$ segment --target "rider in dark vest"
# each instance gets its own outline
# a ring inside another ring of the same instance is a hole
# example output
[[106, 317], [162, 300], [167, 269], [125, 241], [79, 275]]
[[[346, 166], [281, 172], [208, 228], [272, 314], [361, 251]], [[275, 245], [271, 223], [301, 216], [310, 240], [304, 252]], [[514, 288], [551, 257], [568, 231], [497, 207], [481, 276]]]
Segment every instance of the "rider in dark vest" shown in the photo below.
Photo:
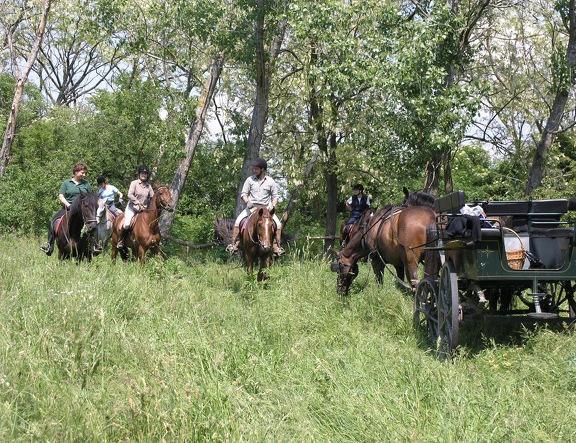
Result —
[[363, 194], [364, 186], [360, 184], [356, 184], [353, 188], [354, 194], [346, 202], [346, 206], [350, 213], [350, 217], [346, 224], [346, 230], [360, 218], [366, 209], [370, 208], [371, 204], [370, 200], [368, 196]]

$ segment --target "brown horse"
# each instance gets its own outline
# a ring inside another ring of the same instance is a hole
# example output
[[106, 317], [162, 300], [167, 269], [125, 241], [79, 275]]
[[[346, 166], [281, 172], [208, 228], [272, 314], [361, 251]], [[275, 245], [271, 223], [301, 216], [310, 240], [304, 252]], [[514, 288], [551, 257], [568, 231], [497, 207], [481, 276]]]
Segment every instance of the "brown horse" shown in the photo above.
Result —
[[376, 211], [372, 208], [367, 208], [361, 216], [360, 218], [359, 218], [346, 229], [348, 219], [344, 220], [341, 225], [340, 230], [340, 236], [339, 238], [342, 249], [350, 240], [355, 235], [364, 228], [370, 217], [373, 216]]
[[150, 250], [159, 257], [163, 259], [163, 255], [159, 247], [160, 238], [159, 219], [163, 210], [170, 212], [174, 211], [174, 204], [170, 190], [167, 186], [155, 186], [156, 190], [150, 202], [148, 208], [135, 215], [131, 224], [131, 230], [126, 236], [123, 249], [117, 249], [117, 245], [124, 221], [124, 212], [116, 218], [112, 235], [112, 249], [111, 254], [112, 260], [116, 259], [117, 252], [119, 251], [123, 260], [127, 260], [128, 256], [128, 249], [132, 250], [132, 256], [133, 260], [139, 259], [141, 263], [144, 263], [147, 251]]
[[75, 198], [58, 223], [56, 241], [59, 251], [58, 255], [59, 259], [77, 258], [81, 260], [85, 258], [90, 262], [92, 257], [98, 255], [100, 251], [95, 251], [97, 222], [96, 214], [98, 207], [98, 197], [92, 193], [82, 192]]
[[253, 275], [253, 266], [259, 263], [260, 267], [258, 272], [257, 281], [261, 281], [269, 278], [266, 274], [264, 269], [271, 266], [273, 259], [273, 243], [275, 240], [275, 225], [272, 217], [274, 210], [270, 211], [265, 207], [259, 207], [250, 215], [241, 230], [240, 237], [240, 248], [243, 257], [244, 265], [250, 275]]
[[369, 255], [372, 260], [372, 266], [379, 282], [382, 283], [384, 270], [386, 265], [391, 265], [395, 268], [398, 279], [403, 282], [406, 273], [412, 290], [418, 280], [418, 263], [425, 261], [425, 274], [433, 277], [437, 274], [440, 264], [439, 254], [435, 251], [425, 250], [426, 246], [434, 244], [437, 238], [436, 233], [436, 215], [432, 209], [424, 206], [387, 206], [374, 214], [363, 231], [351, 239], [345, 248], [340, 252], [336, 270], [338, 272], [337, 287], [339, 294], [346, 295], [352, 282], [358, 273], [358, 260]]

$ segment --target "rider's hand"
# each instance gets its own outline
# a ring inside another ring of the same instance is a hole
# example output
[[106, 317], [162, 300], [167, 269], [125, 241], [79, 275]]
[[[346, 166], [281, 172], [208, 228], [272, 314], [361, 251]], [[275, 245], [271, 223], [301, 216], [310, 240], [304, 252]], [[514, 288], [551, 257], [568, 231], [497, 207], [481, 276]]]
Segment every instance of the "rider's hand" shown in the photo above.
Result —
[[123, 202], [122, 198], [119, 198], [118, 203], [120, 205], [124, 204], [123, 203]]
[[267, 207], [267, 208], [269, 212], [273, 210], [274, 209], [274, 205], [271, 203], [269, 203]]
[[249, 208], [249, 209], [253, 207], [254, 207], [254, 203], [252, 201], [248, 200], [247, 204], [246, 202], [247, 208]]

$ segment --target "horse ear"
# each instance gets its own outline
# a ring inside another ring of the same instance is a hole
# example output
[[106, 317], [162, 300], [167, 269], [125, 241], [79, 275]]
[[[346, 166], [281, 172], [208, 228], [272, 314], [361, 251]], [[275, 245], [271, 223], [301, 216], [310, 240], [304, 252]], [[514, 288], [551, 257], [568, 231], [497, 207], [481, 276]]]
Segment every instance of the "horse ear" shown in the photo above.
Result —
[[274, 207], [269, 211], [270, 215], [274, 215], [275, 211], [275, 207]]
[[407, 188], [404, 185], [403, 188], [403, 192], [406, 198], [409, 196], [409, 192]]
[[160, 187], [157, 183], [154, 183], [153, 185], [154, 189], [158, 190]]

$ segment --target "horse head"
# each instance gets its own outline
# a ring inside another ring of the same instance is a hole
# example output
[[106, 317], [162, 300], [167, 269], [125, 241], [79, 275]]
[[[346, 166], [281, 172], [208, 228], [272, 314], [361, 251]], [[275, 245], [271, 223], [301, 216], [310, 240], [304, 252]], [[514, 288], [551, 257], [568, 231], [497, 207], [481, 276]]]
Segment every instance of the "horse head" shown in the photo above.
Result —
[[172, 213], [175, 209], [175, 204], [173, 200], [171, 192], [168, 186], [159, 186], [155, 185], [156, 191], [154, 196], [156, 199], [156, 205], [159, 210], [165, 210]]
[[337, 292], [341, 295], [347, 295], [351, 284], [358, 274], [358, 266], [357, 261], [350, 253], [348, 246], [340, 252], [337, 262], [333, 266], [332, 270], [337, 272]]
[[272, 250], [274, 235], [274, 222], [270, 211], [266, 207], [261, 207], [253, 214], [256, 216], [255, 229], [258, 244], [261, 251], [268, 252]]
[[102, 199], [98, 199], [98, 207], [96, 215], [97, 223], [98, 224], [102, 224], [106, 222], [107, 220], [106, 201]]
[[91, 232], [96, 230], [98, 221], [97, 216], [97, 212], [99, 207], [98, 198], [95, 194], [81, 191], [80, 195], [77, 199], [79, 206], [79, 210], [82, 216], [83, 221], [85, 226], [87, 230]]

